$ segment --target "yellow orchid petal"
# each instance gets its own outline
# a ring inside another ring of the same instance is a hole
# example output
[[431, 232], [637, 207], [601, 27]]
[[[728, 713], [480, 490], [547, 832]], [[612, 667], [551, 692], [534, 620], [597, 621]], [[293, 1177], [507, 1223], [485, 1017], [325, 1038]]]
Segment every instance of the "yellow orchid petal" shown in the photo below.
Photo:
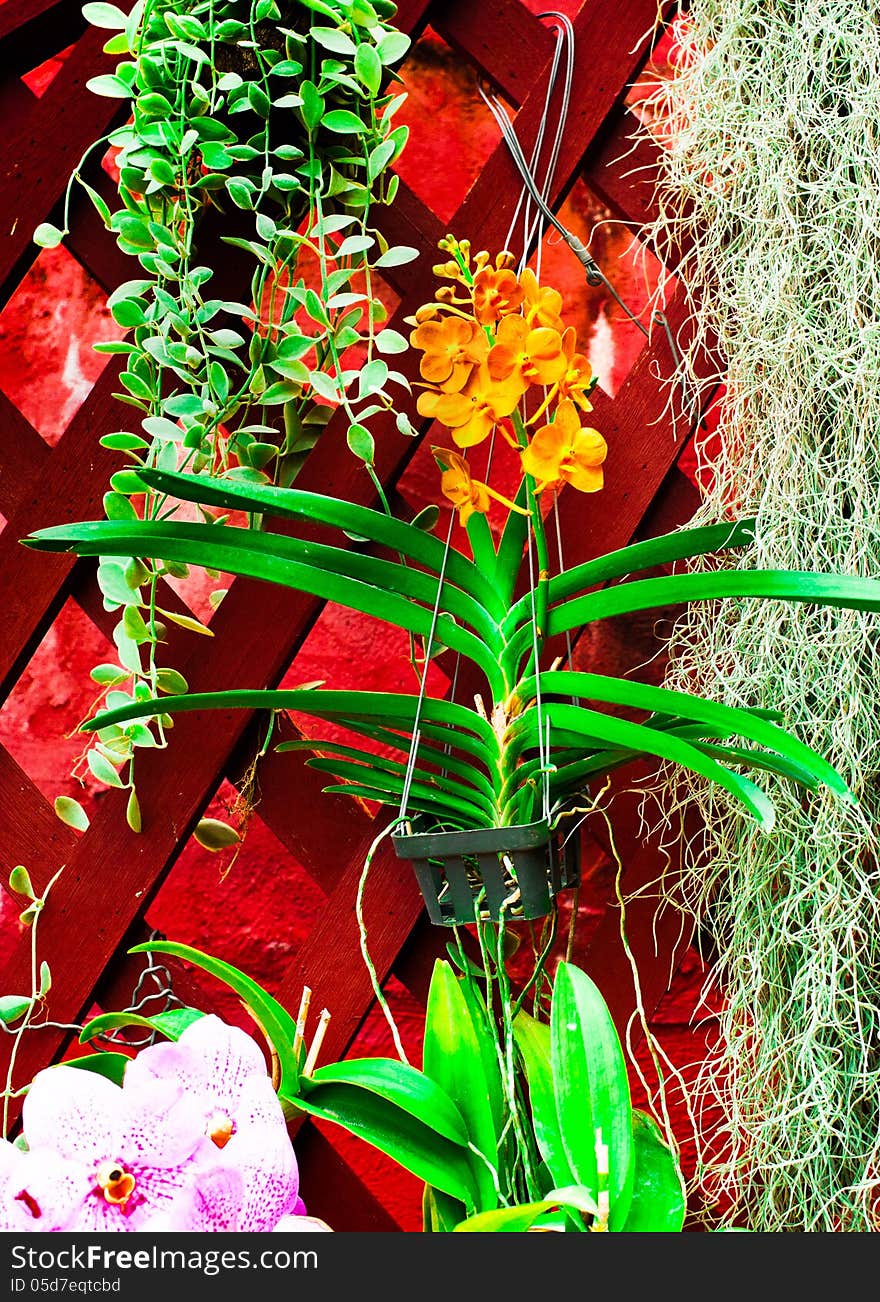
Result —
[[443, 395], [433, 390], [426, 390], [418, 395], [416, 405], [418, 413], [423, 416], [434, 419], [437, 418], [437, 407], [440, 400]]
[[490, 490], [486, 484], [472, 478], [467, 461], [459, 454], [451, 450], [435, 448], [431, 450], [448, 463], [448, 468], [441, 474], [441, 490], [459, 511], [460, 522], [465, 525], [474, 512], [487, 513], [490, 507]]
[[444, 353], [425, 353], [420, 362], [420, 373], [423, 378], [431, 383], [439, 384], [448, 379], [453, 372], [453, 361]]
[[522, 468], [536, 480], [536, 492], [540, 493], [548, 486], [569, 483], [580, 491], [591, 492], [600, 490], [604, 481], [601, 467], [607, 455], [607, 445], [602, 435], [595, 429], [581, 428], [577, 409], [572, 399], [564, 399], [557, 407], [554, 420], [536, 432], [528, 447], [522, 453]]
[[604, 484], [604, 477], [602, 468], [577, 464], [569, 468], [563, 466], [562, 475], [564, 482], [568, 483], [575, 489], [582, 492], [593, 492], [601, 490]]
[[607, 454], [607, 444], [604, 438], [597, 430], [590, 428], [582, 428], [575, 439], [572, 450], [574, 458], [580, 465], [592, 467], [599, 466], [605, 461]]
[[521, 462], [524, 472], [540, 483], [545, 484], [559, 479], [559, 465], [567, 445], [551, 425], [538, 432], [521, 454]]
[[448, 391], [457, 392], [463, 388], [475, 367], [484, 359], [488, 350], [488, 343], [482, 330], [476, 321], [457, 316], [448, 316], [431, 319], [419, 325], [410, 335], [411, 344], [425, 353], [420, 362], [420, 376], [431, 383], [441, 385]]
[[507, 380], [514, 372], [517, 362], [517, 352], [509, 346], [503, 343], [496, 343], [489, 352], [487, 362], [489, 372], [493, 379], [500, 381]]
[[520, 277], [520, 283], [524, 292], [523, 310], [526, 321], [532, 326], [546, 326], [561, 332], [563, 328], [561, 313], [563, 305], [562, 293], [553, 288], [540, 286], [532, 268], [525, 268]]
[[468, 447], [477, 445], [489, 437], [496, 422], [491, 413], [483, 408], [476, 411], [468, 421], [452, 429], [452, 435], [455, 442], [461, 447]]
[[492, 325], [501, 318], [518, 308], [523, 298], [523, 292], [513, 271], [507, 268], [499, 270], [488, 266], [481, 269], [474, 278], [473, 291], [474, 314], [481, 324]]
[[464, 425], [471, 419], [473, 412], [473, 405], [470, 399], [463, 393], [448, 393], [444, 392], [439, 397], [434, 410], [435, 418], [448, 427], [455, 428]]

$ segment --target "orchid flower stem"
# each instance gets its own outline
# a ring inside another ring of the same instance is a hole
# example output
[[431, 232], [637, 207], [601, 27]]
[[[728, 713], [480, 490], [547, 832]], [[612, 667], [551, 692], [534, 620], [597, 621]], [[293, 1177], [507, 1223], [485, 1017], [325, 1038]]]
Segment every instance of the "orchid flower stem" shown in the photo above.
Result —
[[[536, 552], [538, 572], [534, 595], [535, 641], [524, 674], [538, 673], [538, 661], [546, 634], [547, 622], [549, 578], [549, 554], [544, 521], [539, 498], [535, 492], [535, 480], [531, 475], [525, 475]], [[511, 418], [520, 448], [527, 447], [528, 438], [520, 412], [514, 412]]]

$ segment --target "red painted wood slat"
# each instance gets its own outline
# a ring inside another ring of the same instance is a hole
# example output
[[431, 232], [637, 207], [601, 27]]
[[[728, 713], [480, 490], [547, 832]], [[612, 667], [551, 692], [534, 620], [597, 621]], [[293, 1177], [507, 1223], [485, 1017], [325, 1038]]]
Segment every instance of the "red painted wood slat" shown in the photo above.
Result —
[[[0, 283], [4, 283], [20, 258], [32, 258], [37, 252], [31, 236], [37, 224], [48, 217], [65, 190], [70, 175], [88, 148], [111, 128], [123, 112], [120, 101], [102, 98], [85, 90], [85, 81], [101, 72], [112, 71], [114, 62], [102, 52], [107, 33], [89, 28], [41, 98], [35, 101], [28, 112], [22, 112], [6, 123], [7, 135], [0, 177], [0, 213], [2, 217], [0, 252]], [[54, 148], [47, 152], [44, 142], [51, 140]], [[79, 111], [71, 114], [70, 107], [75, 101]]]

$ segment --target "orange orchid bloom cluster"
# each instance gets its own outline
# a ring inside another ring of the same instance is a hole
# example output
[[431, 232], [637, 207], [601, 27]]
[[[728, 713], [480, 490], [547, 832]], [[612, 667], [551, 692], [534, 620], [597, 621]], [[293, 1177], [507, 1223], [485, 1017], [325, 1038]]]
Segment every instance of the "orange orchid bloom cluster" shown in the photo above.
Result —
[[[489, 253], [481, 252], [471, 259], [469, 243], [447, 236], [439, 245], [450, 259], [434, 268], [435, 275], [451, 282], [437, 290], [436, 301], [417, 310], [409, 343], [421, 352], [420, 372], [424, 385], [416, 404], [420, 414], [444, 424], [458, 448], [466, 449], [484, 442], [496, 429], [519, 454], [523, 473], [533, 479], [533, 492], [559, 491], [566, 482], [579, 491], [593, 492], [602, 488], [606, 443], [599, 431], [581, 425], [581, 414], [592, 410], [588, 395], [595, 383], [588, 358], [577, 350], [576, 331], [562, 322], [562, 295], [555, 289], [540, 285], [531, 268], [515, 273], [513, 254], [501, 252], [492, 264]], [[472, 479], [467, 461], [458, 451], [433, 449], [442, 469], [441, 490], [459, 509], [463, 524], [475, 511], [486, 513], [492, 497], [511, 505], [483, 483]]]

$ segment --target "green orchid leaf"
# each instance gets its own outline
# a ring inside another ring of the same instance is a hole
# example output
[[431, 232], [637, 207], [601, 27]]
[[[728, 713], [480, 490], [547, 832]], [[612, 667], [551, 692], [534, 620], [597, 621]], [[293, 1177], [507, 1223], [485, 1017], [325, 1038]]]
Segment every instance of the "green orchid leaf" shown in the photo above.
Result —
[[557, 1107], [551, 1059], [551, 1031], [549, 1025], [538, 1021], [520, 1008], [513, 1021], [513, 1031], [515, 1043], [523, 1064], [528, 1086], [533, 1128], [538, 1149], [556, 1185], [567, 1186], [575, 1183], [575, 1177], [563, 1144]]
[[[395, 743], [408, 754], [412, 731], [417, 719], [418, 698], [413, 696], [387, 694], [331, 692], [314, 692], [313, 700], [300, 707], [293, 705], [289, 707], [338, 724], [380, 742], [388, 731], [383, 724], [399, 728], [405, 737], [395, 737]], [[419, 736], [452, 746], [476, 760], [487, 772], [491, 771], [499, 756], [497, 738], [482, 715], [456, 703], [426, 696], [418, 717]], [[446, 704], [453, 707], [452, 713], [445, 709]]]
[[[309, 563], [297, 541], [244, 529], [169, 521], [157, 522], [133, 521], [103, 521], [40, 531], [40, 547], [83, 555], [140, 555], [222, 571], [288, 587], [377, 618], [427, 639], [433, 626], [433, 611], [397, 593]], [[484, 671], [496, 698], [504, 695], [504, 683], [495, 649], [454, 621], [445, 621], [443, 637], [447, 645], [470, 659]]]
[[307, 1078], [303, 1078], [303, 1093], [312, 1098], [318, 1085], [343, 1084], [374, 1092], [424, 1123], [455, 1144], [466, 1147], [468, 1140], [467, 1127], [456, 1104], [440, 1086], [423, 1072], [398, 1059], [373, 1057], [349, 1059], [318, 1068]]
[[[275, 534], [238, 530], [248, 541], [246, 545], [313, 566], [317, 569], [351, 577], [384, 591], [411, 597], [433, 609], [437, 599], [438, 577], [406, 565], [350, 550], [286, 537]], [[440, 609], [465, 623], [492, 645], [500, 643], [497, 623], [491, 619], [484, 607], [465, 591], [444, 579]]]
[[582, 1218], [578, 1215], [565, 1218], [547, 1213], [557, 1213], [562, 1209], [570, 1209], [575, 1213], [584, 1213], [593, 1217], [598, 1215], [599, 1209], [589, 1190], [578, 1184], [563, 1188], [550, 1190], [545, 1198], [513, 1207], [480, 1213], [454, 1226], [455, 1232], [524, 1232], [536, 1228], [558, 1231], [566, 1229], [566, 1218], [576, 1228], [584, 1230]]
[[[557, 702], [542, 704], [541, 716], [545, 722], [549, 719], [552, 734], [563, 728], [566, 736], [576, 737], [580, 731], [591, 747], [598, 737], [612, 747], [621, 747], [642, 755], [670, 760], [724, 787], [742, 803], [766, 832], [772, 828], [775, 818], [775, 809], [769, 797], [752, 782], [729, 769], [685, 740], [670, 733], [580, 707]], [[514, 719], [508, 730], [509, 742], [521, 751], [526, 746], [538, 747], [537, 710], [530, 710]], [[568, 767], [569, 779], [578, 774], [582, 780], [595, 771], [589, 759]]]
[[[423, 814], [434, 823], [443, 825], [442, 830], [466, 830], [475, 826], [485, 828], [493, 825], [483, 817], [477, 816], [470, 811], [458, 811], [441, 797], [432, 799], [419, 793], [409, 793], [405, 809], [406, 815]], [[336, 794], [368, 801], [377, 801], [382, 805], [397, 807], [398, 801], [389, 799], [387, 795], [373, 785], [344, 782], [323, 787], [322, 791], [327, 794]]]
[[299, 1067], [294, 1047], [296, 1023], [286, 1009], [256, 982], [236, 967], [190, 946], [172, 941], [153, 940], [130, 948], [129, 953], [166, 953], [187, 961], [216, 977], [239, 996], [253, 1017], [277, 1057], [280, 1073], [279, 1094], [289, 1098], [295, 1097], [299, 1082]]
[[579, 1185], [584, 1185], [601, 1209], [604, 1193], [608, 1195], [609, 1229], [620, 1229], [625, 1221], [632, 1197], [634, 1168], [632, 1106], [626, 1064], [619, 1038], [605, 1000], [589, 976], [573, 964], [563, 960], [557, 968], [551, 1004], [551, 1056], [559, 1128], [566, 1155]]
[[560, 1204], [554, 1200], [546, 1199], [503, 1209], [482, 1212], [466, 1219], [454, 1226], [454, 1232], [461, 1233], [509, 1232], [524, 1232], [530, 1230], [543, 1214], [556, 1210]]
[[434, 1129], [372, 1092], [352, 1085], [326, 1084], [294, 1100], [296, 1109], [339, 1125], [350, 1133], [370, 1144], [417, 1177], [471, 1209], [475, 1208], [477, 1195], [467, 1151], [442, 1136]]
[[737, 764], [750, 769], [772, 773], [780, 777], [786, 778], [807, 789], [817, 791], [821, 784], [812, 772], [800, 765], [774, 754], [737, 747], [713, 744], [705, 741], [695, 741], [694, 745], [704, 753], [728, 764]]
[[[491, 802], [493, 798], [492, 788], [483, 772], [451, 752], [429, 744], [425, 739], [429, 732], [447, 742], [449, 734], [441, 729], [431, 729], [429, 725], [421, 725], [418, 758], [420, 763], [416, 771], [424, 780], [433, 780], [436, 773], [441, 776], [456, 775], [483, 795]], [[304, 738], [280, 743], [274, 749], [279, 753], [305, 750], [318, 754], [338, 754], [394, 772], [405, 770], [405, 765], [365, 750], [343, 745], [334, 740]], [[380, 727], [371, 728], [367, 725], [357, 729], [374, 740], [408, 755], [411, 747], [411, 735], [402, 736]], [[429, 770], [423, 765], [432, 765]]]
[[[359, 535], [420, 563], [437, 575], [445, 563], [448, 580], [468, 593], [496, 619], [503, 619], [506, 607], [490, 583], [473, 563], [455, 549], [447, 550], [443, 541], [422, 530], [379, 511], [342, 500], [290, 488], [240, 483], [228, 480], [149, 469], [142, 472], [144, 482], [151, 488], [181, 500], [289, 519], [303, 519], [325, 524]], [[26, 544], [46, 548], [45, 537], [54, 531], [42, 530], [32, 535]]]
[[86, 1043], [114, 1029], [129, 1026], [143, 1027], [158, 1032], [170, 1040], [176, 1041], [187, 1027], [205, 1015], [200, 1010], [185, 1007], [171, 1010], [149, 1017], [130, 1012], [110, 1012], [99, 1015], [89, 1021], [82, 1029], [79, 1036], [80, 1043]]
[[467, 521], [466, 527], [473, 560], [480, 573], [485, 576], [494, 589], [497, 557], [491, 531], [486, 516], [476, 510]]
[[[419, 698], [411, 695], [383, 693], [321, 691], [302, 689], [278, 690], [252, 690], [244, 689], [156, 698], [105, 711], [80, 725], [83, 731], [95, 731], [114, 724], [159, 713], [171, 714], [217, 708], [275, 709], [285, 709], [347, 724], [360, 720], [380, 719], [384, 724], [412, 726]], [[426, 720], [456, 729], [455, 744], [480, 758], [497, 759], [498, 742], [490, 726], [477, 712], [454, 702], [426, 697], [422, 703], [422, 715]]]
[[467, 1006], [478, 1044], [490, 1111], [496, 1136], [500, 1138], [506, 1117], [504, 1087], [499, 1067], [499, 1048], [497, 1035], [488, 1011], [484, 997], [474, 978], [479, 974], [475, 964], [471, 963], [464, 973], [465, 979], [459, 981], [459, 989]]
[[632, 581], [573, 599], [551, 609], [549, 619], [549, 637], [586, 624], [614, 616], [653, 608], [702, 600], [758, 598], [803, 603], [816, 603], [828, 607], [874, 612], [880, 611], [880, 580], [810, 572], [769, 570], [725, 570]]
[[425, 1232], [452, 1232], [457, 1224], [466, 1218], [466, 1208], [462, 1202], [426, 1184], [423, 1196], [423, 1228]]
[[[818, 789], [818, 780], [800, 766], [768, 752], [717, 745], [703, 739], [713, 736], [713, 730], [704, 725], [684, 724], [665, 717], [661, 720], [647, 719], [644, 726], [662, 730], [692, 743], [696, 749], [721, 761], [728, 760], [732, 763], [756, 770], [776, 773], [810, 789]], [[590, 778], [609, 773], [643, 756], [643, 751], [623, 748], [598, 749], [584, 759], [582, 748], [570, 750], [552, 749], [554, 770], [550, 775], [551, 798], [562, 800], [582, 789]], [[542, 760], [536, 757], [521, 764], [514, 777], [525, 783], [542, 771]], [[757, 714], [778, 717], [778, 712], [750, 711]], [[502, 798], [507, 799], [514, 785], [512, 780]], [[557, 729], [556, 740], [561, 737]]]
[[[367, 799], [379, 799], [384, 806], [396, 802], [404, 790], [404, 777], [382, 772], [365, 764], [354, 764], [341, 759], [309, 759], [306, 764], [320, 772], [331, 773], [340, 783], [349, 784], [361, 794], [367, 789], [373, 794]], [[469, 799], [463, 799], [446, 786], [433, 786], [425, 781], [412, 780], [409, 786], [409, 795], [448, 811], [464, 820], [473, 820], [475, 827], [491, 827], [494, 812], [491, 805], [477, 805]]]
[[[503, 598], [505, 610], [509, 611], [517, 579], [522, 567], [524, 550], [529, 526], [529, 517], [514, 511], [510, 511], [504, 526], [498, 548], [495, 566], [495, 585]], [[524, 477], [513, 500], [519, 508], [526, 508], [528, 504], [528, 484]], [[510, 618], [509, 612], [504, 623]], [[516, 621], [510, 627], [516, 627]]]
[[89, 1071], [102, 1076], [118, 1085], [122, 1086], [125, 1070], [130, 1060], [128, 1055], [116, 1052], [101, 1052], [92, 1053], [78, 1058], [64, 1060], [63, 1065], [69, 1067]]
[[[574, 594], [644, 570], [719, 551], [736, 549], [746, 546], [754, 540], [754, 519], [746, 519], [738, 522], [684, 529], [632, 544], [566, 570], [550, 579], [548, 593], [551, 606], [557, 605]], [[530, 597], [526, 594], [510, 608], [503, 624], [504, 634], [509, 637], [530, 615]]]
[[633, 1196], [623, 1228], [624, 1232], [680, 1232], [683, 1227], [686, 1210], [686, 1199], [680, 1166], [655, 1120], [642, 1110], [633, 1109], [634, 1172]]
[[537, 682], [544, 698], [558, 696], [571, 697], [676, 715], [679, 719], [707, 724], [716, 736], [737, 735], [756, 742], [798, 765], [845, 799], [854, 799], [843, 778], [822, 756], [782, 728], [751, 713], [681, 692], [602, 675], [569, 671], [548, 671], [521, 684], [518, 692], [526, 701], [533, 698]]
[[[469, 793], [466, 788], [438, 780], [434, 782], [429, 775], [423, 775], [421, 780], [416, 776], [410, 781], [408, 790], [411, 795], [435, 802], [467, 819], [472, 818], [476, 825], [492, 825], [494, 812], [491, 802], [477, 802], [476, 793]], [[405, 786], [404, 771], [397, 774], [381, 771], [378, 766], [335, 759], [314, 758], [307, 761], [307, 766], [317, 771], [328, 772], [340, 782], [350, 782], [370, 787], [384, 803], [392, 803], [392, 798], [401, 796]]]
[[498, 1205], [496, 1181], [492, 1173], [498, 1162], [498, 1138], [490, 1101], [490, 1085], [487, 1079], [480, 1044], [480, 1029], [474, 1023], [459, 981], [447, 961], [436, 959], [428, 992], [423, 1047], [423, 1068], [425, 1075], [442, 1087], [456, 1105], [464, 1121], [470, 1139], [479, 1156], [474, 1154], [473, 1165], [475, 1183], [479, 1193], [477, 1206], [481, 1210], [490, 1210]]

